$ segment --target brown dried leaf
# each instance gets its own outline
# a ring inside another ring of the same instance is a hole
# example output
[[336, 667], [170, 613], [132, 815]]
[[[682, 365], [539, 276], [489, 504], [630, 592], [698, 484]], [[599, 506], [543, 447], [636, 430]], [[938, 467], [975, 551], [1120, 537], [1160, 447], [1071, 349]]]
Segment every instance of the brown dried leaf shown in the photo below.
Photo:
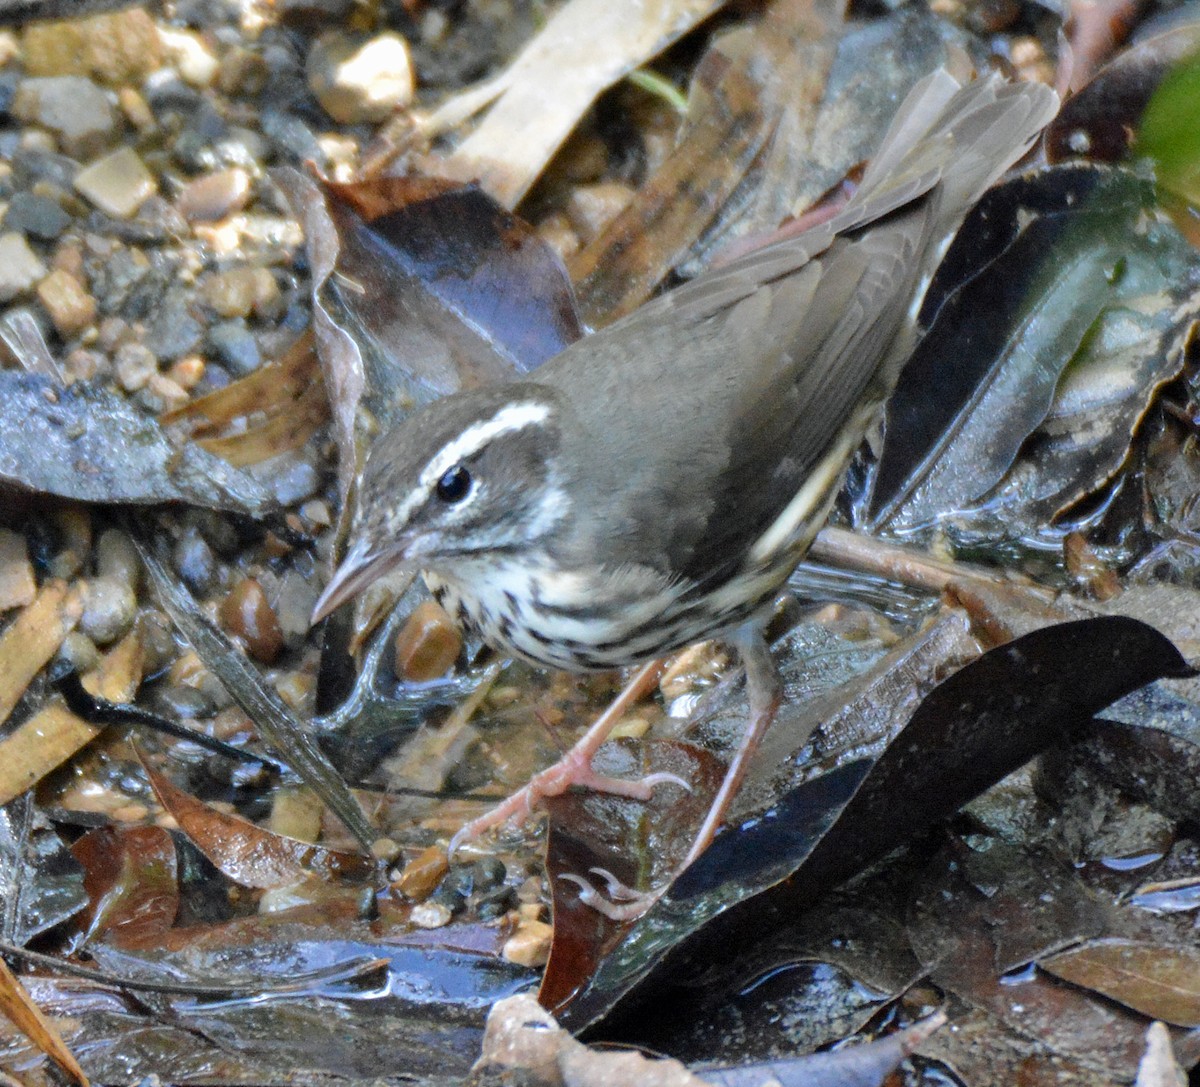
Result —
[[1105, 940], [1086, 944], [1040, 961], [1038, 965], [1053, 976], [1098, 993], [1120, 1004], [1167, 1023], [1190, 1028], [1200, 1026], [1200, 948], [1121, 940]]
[[0, 722], [6, 720], [32, 680], [58, 650], [67, 634], [74, 628], [81, 614], [83, 602], [62, 580], [51, 580], [45, 584], [33, 602], [22, 611], [0, 636]]
[[29, 995], [4, 961], [0, 959], [0, 1011], [77, 1083], [88, 1087], [88, 1078], [68, 1048], [54, 1025], [33, 1002]]
[[[248, 376], [160, 417], [164, 425], [188, 423], [193, 426], [192, 436], [202, 448], [241, 468], [302, 446], [330, 416], [318, 365], [313, 333], [307, 330], [287, 351], [281, 359], [269, 363]], [[266, 416], [240, 433], [221, 435], [222, 431], [251, 414]]]
[[479, 180], [482, 188], [508, 209], [515, 207], [601, 92], [655, 55], [722, 6], [722, 0], [572, 0], [557, 11], [542, 30], [499, 77], [446, 102], [429, 121], [434, 130], [456, 125], [493, 99], [497, 99], [485, 119], [445, 162], [447, 173], [462, 180]]
[[169, 832], [158, 826], [118, 826], [100, 827], [86, 834], [71, 846], [71, 852], [85, 868], [84, 883], [89, 899], [88, 911], [82, 918], [85, 940], [91, 942], [103, 936], [111, 942], [126, 944], [153, 940], [173, 924], [179, 905], [176, 848]]
[[[96, 737], [103, 729], [76, 716], [57, 697], [0, 741], [0, 805], [6, 804], [34, 785]], [[109, 701], [128, 702], [134, 697], [142, 679], [142, 646], [137, 634], [131, 632], [103, 657], [99, 670], [81, 677], [83, 684], [90, 692]]]
[[201, 852], [230, 879], [244, 886], [264, 889], [292, 885], [312, 875], [326, 881], [369, 878], [375, 867], [371, 859], [358, 854], [334, 850], [274, 834], [244, 819], [218, 811], [175, 786], [169, 779], [153, 770], [142, 757], [142, 763], [159, 800]]

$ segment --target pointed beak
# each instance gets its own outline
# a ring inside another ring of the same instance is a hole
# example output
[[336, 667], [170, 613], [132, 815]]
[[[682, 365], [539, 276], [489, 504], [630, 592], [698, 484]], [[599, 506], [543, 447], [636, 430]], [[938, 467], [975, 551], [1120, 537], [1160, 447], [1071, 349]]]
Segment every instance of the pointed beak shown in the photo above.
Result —
[[402, 552], [388, 551], [373, 554], [366, 540], [360, 540], [348, 552], [314, 606], [310, 625], [314, 625], [344, 603], [352, 599], [379, 578], [401, 564], [404, 557]]

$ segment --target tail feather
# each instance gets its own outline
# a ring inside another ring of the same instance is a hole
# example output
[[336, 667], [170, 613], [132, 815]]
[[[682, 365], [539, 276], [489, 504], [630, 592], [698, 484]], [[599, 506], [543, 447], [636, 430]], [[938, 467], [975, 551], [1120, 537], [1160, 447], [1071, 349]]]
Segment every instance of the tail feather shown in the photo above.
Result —
[[1058, 97], [1051, 88], [1036, 83], [1010, 83], [994, 74], [963, 87], [945, 70], [935, 71], [915, 85], [899, 108], [853, 199], [838, 217], [840, 229], [845, 230], [887, 214], [936, 186], [940, 187], [938, 215], [933, 230], [934, 236], [947, 236], [956, 229], [964, 215], [994, 181], [1025, 154], [1044, 126], [1057, 112]]

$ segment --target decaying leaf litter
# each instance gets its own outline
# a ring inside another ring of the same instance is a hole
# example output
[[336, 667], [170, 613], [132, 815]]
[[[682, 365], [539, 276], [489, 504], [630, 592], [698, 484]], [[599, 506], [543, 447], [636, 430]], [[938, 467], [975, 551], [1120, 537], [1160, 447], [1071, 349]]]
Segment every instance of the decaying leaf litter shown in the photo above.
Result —
[[[1171, 142], [1169, 89], [1194, 29], [1161, 11], [1089, 86], [1095, 48], [1077, 38], [1074, 71], [1055, 49], [1061, 14], [1033, 5], [908, 6], [885, 15], [791, 2], [715, 15], [716, 4], [661, 5], [634, 27], [623, 8], [577, 0], [539, 22], [530, 8], [181, 1], [56, 24], [29, 22], [29, 3], [0, 13], [22, 25], [0, 38], [3, 162], [4, 511], [0, 542], [2, 760], [4, 946], [49, 1030], [21, 1011], [0, 1042], [4, 1071], [42, 1082], [50, 1060], [100, 1081], [257, 1082], [401, 1074], [459, 1082], [481, 1052], [486, 1008], [535, 984], [550, 953], [541, 999], [574, 1031], [648, 1045], [689, 1065], [631, 1067], [565, 1044], [553, 1052], [560, 1083], [601, 1075], [730, 1082], [878, 1082], [909, 1053], [911, 1082], [1160, 1082], [1195, 1063], [1194, 681], [1184, 678], [1195, 652], [1194, 257], [1184, 205], [1199, 156]], [[1053, 165], [1001, 186], [965, 226], [925, 304], [929, 334], [901, 386], [883, 443], [864, 453], [837, 514], [844, 527], [824, 534], [776, 619], [788, 704], [727, 831], [653, 912], [629, 927], [582, 908], [568, 876], [600, 861], [628, 883], [667, 870], [744, 711], [718, 647], [683, 653], [603, 756], [615, 772], [667, 767], [694, 781], [694, 797], [639, 806], [581, 794], [552, 802], [549, 854], [533, 826], [445, 863], [444, 841], [472, 814], [549, 761], [615, 688], [491, 661], [427, 613], [401, 630], [421, 593], [403, 583], [319, 633], [306, 630], [363, 451], [380, 424], [453, 387], [533, 367], [569, 341], [827, 195], [868, 155], [901, 93], [932, 67], [974, 64], [1083, 87], [1050, 135]], [[261, 760], [231, 759], [153, 730], [182, 723]], [[499, 1002], [489, 1034], [526, 1029], [530, 1010]], [[1144, 114], [1160, 177], [1126, 147]], [[806, 1064], [805, 1053], [851, 1036], [870, 1045]], [[822, 722], [802, 752], [788, 747], [788, 724]], [[546, 1079], [538, 1049], [517, 1061]]]

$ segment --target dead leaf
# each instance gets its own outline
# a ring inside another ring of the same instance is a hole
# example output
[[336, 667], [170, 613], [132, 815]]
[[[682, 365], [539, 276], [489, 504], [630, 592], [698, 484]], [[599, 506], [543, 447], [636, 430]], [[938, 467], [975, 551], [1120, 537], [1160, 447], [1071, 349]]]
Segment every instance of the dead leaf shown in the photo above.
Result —
[[[7, 803], [38, 783], [42, 778], [67, 760], [98, 735], [103, 729], [80, 718], [70, 711], [58, 696], [0, 740], [0, 805]], [[142, 679], [142, 645], [135, 630], [106, 653], [97, 672], [82, 676], [83, 685], [93, 693], [110, 701], [127, 702], [134, 698]]]
[[343, 879], [366, 880], [374, 872], [375, 864], [364, 855], [334, 850], [274, 834], [244, 819], [217, 810], [179, 789], [167, 778], [150, 767], [145, 758], [138, 755], [159, 800], [195, 845], [230, 879], [244, 886], [263, 889], [293, 885], [313, 876], [328, 881]]
[[1174, 946], [1123, 940], [1105, 940], [1088, 943], [1038, 962], [1039, 967], [1056, 977], [1100, 994], [1155, 1019], [1189, 1028], [1200, 1026], [1200, 949], [1190, 946]]
[[45, 583], [32, 603], [22, 610], [0, 636], [0, 723], [6, 720], [33, 679], [58, 650], [67, 634], [74, 628], [82, 612], [82, 600], [62, 580], [50, 580]]
[[67, 1047], [55, 1026], [39, 1009], [6, 963], [0, 958], [0, 1010], [44, 1053], [49, 1057], [78, 1084], [88, 1087], [89, 1081], [72, 1053]]

